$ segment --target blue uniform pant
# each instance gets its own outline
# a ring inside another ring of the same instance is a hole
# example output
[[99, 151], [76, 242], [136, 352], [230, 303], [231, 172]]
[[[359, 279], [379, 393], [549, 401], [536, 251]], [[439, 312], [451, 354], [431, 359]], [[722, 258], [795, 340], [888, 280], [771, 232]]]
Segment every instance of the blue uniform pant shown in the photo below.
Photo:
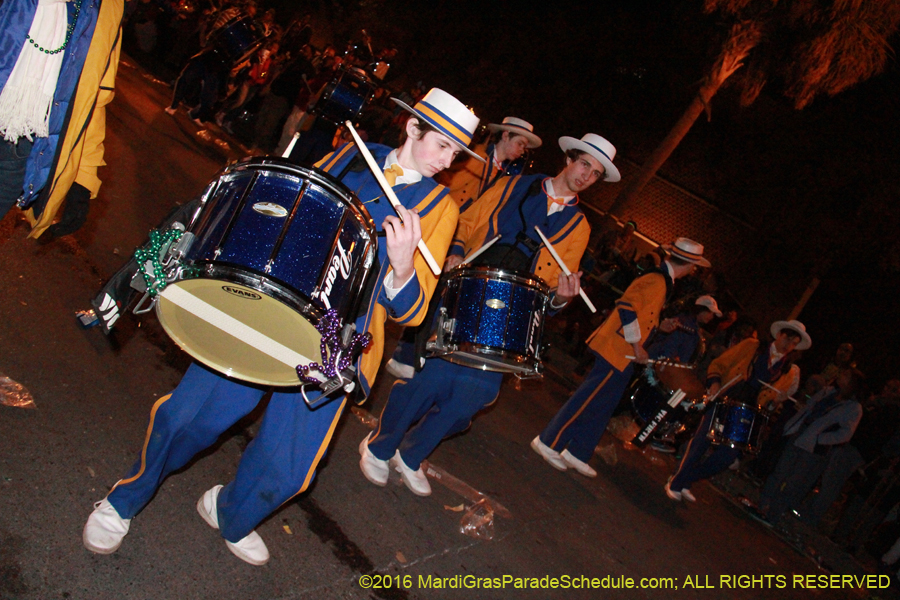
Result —
[[[226, 540], [236, 542], [246, 536], [266, 517], [282, 504], [308, 487], [332, 437], [347, 399], [338, 399], [311, 411], [298, 393], [273, 393], [258, 433], [243, 454], [235, 479], [221, 490], [217, 503], [219, 529]], [[131, 519], [148, 503], [165, 477], [186, 464], [199, 452], [213, 444], [221, 434], [256, 407], [267, 390], [262, 388], [228, 379], [193, 363], [172, 393], [159, 399], [152, 408], [147, 434], [141, 455], [126, 476], [115, 485], [107, 498], [122, 518]]]
[[559, 452], [566, 449], [579, 460], [586, 462], [591, 458], [630, 379], [633, 369], [631, 363], [624, 371], [619, 371], [598, 354], [592, 351], [596, 362], [583, 382], [540, 434], [541, 442]]
[[709, 409], [706, 413], [690, 441], [687, 449], [677, 471], [670, 482], [670, 490], [679, 491], [690, 488], [694, 482], [709, 478], [725, 470], [737, 459], [741, 457], [742, 451], [722, 445], [716, 446], [709, 455], [705, 456], [712, 444], [707, 435], [710, 428], [713, 410]]
[[395, 383], [380, 418], [378, 427], [370, 437], [368, 445], [370, 451], [380, 460], [389, 460], [398, 449], [405, 464], [412, 469], [418, 469], [422, 461], [429, 456], [445, 437], [464, 431], [470, 424], [475, 414], [495, 401], [501, 387], [503, 374], [454, 364], [439, 358], [427, 359], [423, 370], [410, 381], [399, 380]]

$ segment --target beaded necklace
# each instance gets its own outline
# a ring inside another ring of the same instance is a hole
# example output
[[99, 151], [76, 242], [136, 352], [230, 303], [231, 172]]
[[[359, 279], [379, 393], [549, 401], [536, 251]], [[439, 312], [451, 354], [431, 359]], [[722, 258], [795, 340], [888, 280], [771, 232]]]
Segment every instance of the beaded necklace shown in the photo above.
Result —
[[75, 12], [71, 23], [67, 27], [66, 34], [66, 38], [62, 46], [54, 50], [49, 50], [44, 48], [27, 33], [26, 34], [26, 41], [31, 43], [40, 51], [50, 55], [54, 55], [64, 51], [68, 44], [74, 31], [80, 11], [81, 5], [83, 0], [75, 0]]

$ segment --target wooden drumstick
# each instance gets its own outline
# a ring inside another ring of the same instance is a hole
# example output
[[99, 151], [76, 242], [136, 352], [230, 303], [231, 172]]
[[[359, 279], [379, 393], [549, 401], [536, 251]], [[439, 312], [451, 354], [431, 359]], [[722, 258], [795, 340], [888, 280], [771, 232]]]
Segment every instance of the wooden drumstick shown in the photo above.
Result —
[[[396, 211], [397, 207], [402, 206], [399, 200], [384, 176], [383, 171], [376, 163], [372, 155], [359, 136], [352, 123], [349, 120], [344, 123], [353, 137], [356, 144], [361, 154], [366, 161], [375, 178], [384, 191], [386, 196]], [[418, 242], [417, 247], [434, 275], [439, 276], [441, 272], [440, 266], [438, 265], [423, 239], [420, 238]]]
[[460, 262], [462, 263], [469, 263], [475, 258], [479, 256], [500, 239], [501, 239], [501, 235], [499, 234], [493, 238], [476, 250], [471, 253]]
[[282, 158], [288, 158], [290, 155], [297, 141], [300, 136], [300, 132], [295, 132], [289, 144], [286, 148], [282, 155]]
[[[570, 276], [572, 274], [567, 267], [550, 242], [537, 225], [534, 228], [553, 257], [559, 265], [561, 269], [566, 276]], [[593, 314], [597, 312], [595, 307], [582, 288], [579, 288], [579, 294]]]
[[[758, 378], [759, 383], [768, 388], [774, 391], [778, 392], [779, 395], [784, 393], [784, 391], [779, 389], [772, 385]], [[789, 395], [785, 394], [785, 397], [795, 403], [800, 403], [797, 399]]]

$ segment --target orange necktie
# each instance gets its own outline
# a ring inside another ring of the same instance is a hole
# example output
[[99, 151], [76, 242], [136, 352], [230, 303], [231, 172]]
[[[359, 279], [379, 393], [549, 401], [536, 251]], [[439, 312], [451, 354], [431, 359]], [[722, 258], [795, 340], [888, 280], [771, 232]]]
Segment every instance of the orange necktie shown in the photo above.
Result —
[[395, 184], [397, 177], [402, 176], [404, 172], [401, 166], [397, 163], [393, 163], [390, 167], [384, 171], [384, 175], [390, 186], [393, 187]]

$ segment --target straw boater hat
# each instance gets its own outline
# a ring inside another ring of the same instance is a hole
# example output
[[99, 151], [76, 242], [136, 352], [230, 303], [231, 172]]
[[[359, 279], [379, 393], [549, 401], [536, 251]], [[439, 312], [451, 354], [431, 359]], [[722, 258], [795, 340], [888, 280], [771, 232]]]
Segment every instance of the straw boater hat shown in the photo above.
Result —
[[702, 256], [704, 248], [702, 245], [687, 238], [678, 237], [673, 244], [664, 245], [663, 248], [667, 253], [680, 259], [697, 265], [703, 267], [710, 267], [711, 263], [707, 259]]
[[811, 347], [811, 339], [806, 330], [804, 324], [797, 320], [792, 320], [788, 321], [777, 321], [773, 323], [770, 328], [770, 332], [773, 338], [776, 338], [781, 330], [788, 329], [796, 332], [801, 338], [801, 340], [795, 348], [797, 350], [804, 350]]
[[695, 305], [702, 306], [709, 310], [711, 312], [717, 317], [721, 317], [722, 313], [718, 307], [716, 300], [712, 296], [708, 295], [702, 295], [695, 300]]
[[525, 120], [510, 116], [504, 118], [501, 124], [490, 123], [486, 127], [493, 133], [500, 131], [505, 131], [525, 137], [528, 141], [528, 149], [539, 148], [542, 144], [542, 139], [533, 133], [533, 126]]
[[459, 145], [461, 149], [482, 162], [486, 160], [469, 150], [468, 146], [479, 123], [479, 118], [458, 100], [446, 92], [438, 88], [432, 88], [413, 108], [395, 98], [391, 100], [421, 120], [447, 136]]
[[599, 161], [604, 166], [605, 170], [604, 181], [611, 182], [618, 182], [621, 178], [620, 173], [613, 163], [615, 157], [616, 151], [615, 147], [608, 141], [604, 138], [596, 134], [588, 133], [583, 136], [580, 140], [567, 136], [559, 137], [559, 144], [564, 153], [570, 149], [580, 150], [589, 154]]

